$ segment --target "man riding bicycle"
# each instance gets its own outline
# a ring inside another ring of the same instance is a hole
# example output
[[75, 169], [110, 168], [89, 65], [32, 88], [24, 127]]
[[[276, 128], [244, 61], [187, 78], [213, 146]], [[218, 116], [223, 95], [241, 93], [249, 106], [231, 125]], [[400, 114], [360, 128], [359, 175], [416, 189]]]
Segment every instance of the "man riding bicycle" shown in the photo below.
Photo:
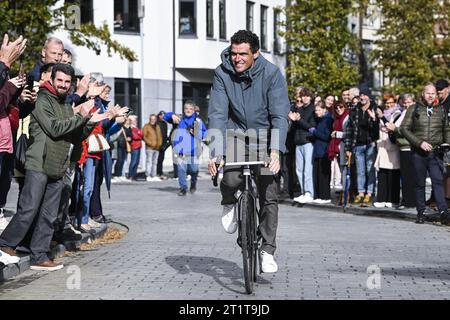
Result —
[[[259, 225], [259, 232], [262, 237], [261, 258], [262, 272], [276, 272], [278, 268], [273, 256], [276, 249], [276, 235], [278, 220], [278, 173], [280, 169], [279, 153], [284, 152], [288, 125], [288, 114], [290, 106], [287, 89], [286, 82], [278, 67], [268, 61], [260, 54], [258, 36], [250, 31], [240, 30], [234, 34], [231, 40], [231, 46], [225, 49], [221, 54], [222, 64], [216, 69], [210, 99], [208, 112], [210, 140], [218, 140], [218, 136], [210, 137], [220, 132], [220, 138], [223, 142], [222, 146], [226, 146], [225, 138], [230, 130], [242, 132], [257, 131], [260, 150], [265, 140], [267, 147], [264, 151], [270, 157], [257, 180], [257, 186], [260, 198]], [[235, 207], [237, 200], [235, 196], [243, 181], [242, 173], [239, 166], [226, 166], [224, 170], [223, 178], [220, 185], [223, 209], [222, 216], [222, 224], [227, 233], [234, 233], [237, 228]], [[220, 168], [224, 166], [224, 159], [226, 154], [226, 147], [211, 149], [213, 153], [208, 165], [208, 169], [211, 175], [215, 176]], [[221, 159], [219, 169], [216, 166], [217, 159]], [[237, 152], [248, 154], [242, 149]]]

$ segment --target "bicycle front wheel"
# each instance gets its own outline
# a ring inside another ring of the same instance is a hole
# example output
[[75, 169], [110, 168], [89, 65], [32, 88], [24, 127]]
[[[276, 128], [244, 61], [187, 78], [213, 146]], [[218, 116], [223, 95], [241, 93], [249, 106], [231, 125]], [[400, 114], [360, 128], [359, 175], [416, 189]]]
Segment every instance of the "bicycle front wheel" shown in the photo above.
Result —
[[241, 245], [243, 260], [243, 268], [245, 287], [247, 293], [250, 294], [253, 292], [253, 286], [256, 279], [257, 248], [256, 227], [254, 201], [249, 192], [245, 191], [240, 198], [239, 209], [240, 213], [239, 232], [241, 239]]

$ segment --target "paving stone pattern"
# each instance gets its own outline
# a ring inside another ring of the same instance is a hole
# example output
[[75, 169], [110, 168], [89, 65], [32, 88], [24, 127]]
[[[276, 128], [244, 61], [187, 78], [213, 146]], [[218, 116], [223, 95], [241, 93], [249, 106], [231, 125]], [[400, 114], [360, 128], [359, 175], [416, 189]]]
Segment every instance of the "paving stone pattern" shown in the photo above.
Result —
[[[90, 251], [82, 251], [63, 259], [66, 268], [51, 273], [27, 271], [0, 286], [0, 299], [159, 299], [163, 300], [188, 299], [196, 300], [209, 299], [262, 299], [443, 299], [450, 299], [450, 228], [430, 224], [418, 225], [411, 221], [371, 217], [346, 213], [323, 211], [309, 207], [300, 208], [288, 205], [280, 205], [278, 237], [278, 248], [275, 255], [280, 270], [274, 274], [260, 274], [253, 295], [244, 294], [241, 254], [234, 235], [225, 234], [220, 223], [219, 189], [213, 187], [210, 180], [203, 174], [199, 182], [197, 194], [177, 197], [177, 182], [173, 180], [113, 185], [111, 200], [104, 196], [103, 204], [105, 212], [114, 219], [129, 226], [131, 231], [119, 242], [99, 246]], [[368, 279], [376, 279], [377, 274], [368, 273], [368, 267], [380, 269], [379, 288], [369, 289], [367, 285]], [[13, 186], [7, 207], [14, 208], [18, 187]], [[73, 287], [74, 270], [80, 270], [80, 288]]]

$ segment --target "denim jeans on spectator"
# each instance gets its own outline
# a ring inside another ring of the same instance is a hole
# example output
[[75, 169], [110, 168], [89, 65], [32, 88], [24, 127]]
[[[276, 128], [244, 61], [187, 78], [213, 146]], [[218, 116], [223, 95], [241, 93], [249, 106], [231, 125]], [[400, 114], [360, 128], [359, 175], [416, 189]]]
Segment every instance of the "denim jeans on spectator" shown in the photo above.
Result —
[[138, 150], [133, 150], [131, 153], [131, 157], [128, 176], [130, 178], [135, 178], [137, 174], [137, 171], [140, 159], [140, 149], [136, 149]]
[[13, 173], [14, 161], [14, 154], [10, 154], [5, 152], [0, 152], [0, 208], [3, 208], [6, 204], [7, 196], [9, 192]]
[[126, 161], [127, 155], [126, 149], [121, 147], [118, 147], [117, 150], [117, 158], [114, 169], [114, 176], [118, 176], [119, 177], [123, 175], [123, 169], [125, 161]]
[[296, 171], [297, 175], [301, 188], [301, 193], [304, 194], [309, 193], [313, 198], [314, 196], [313, 173], [313, 158], [312, 160], [313, 152], [313, 147], [312, 143], [307, 143], [303, 145], [296, 145]]
[[87, 224], [89, 221], [90, 207], [91, 197], [93, 192], [94, 186], [95, 176], [96, 164], [96, 160], [91, 158], [87, 158], [84, 167], [84, 177], [83, 200], [83, 209], [82, 216], [78, 218], [78, 224]]
[[159, 152], [158, 150], [150, 149], [146, 149], [146, 176], [149, 177], [155, 177], [157, 173], [157, 168]]
[[[62, 179], [53, 180], [48, 178], [44, 173], [31, 170], [27, 170], [23, 189], [19, 199], [18, 210], [6, 228], [0, 236], [0, 247], [7, 247], [16, 248], [26, 236], [28, 232], [32, 233], [30, 246], [31, 254], [31, 263], [39, 264], [49, 260], [50, 249], [50, 245], [54, 231], [54, 223], [57, 217], [63, 183]], [[30, 230], [34, 222], [34, 229]]]
[[191, 174], [191, 187], [196, 187], [197, 178], [199, 169], [199, 159], [196, 157], [187, 156], [183, 157], [176, 157], [178, 170], [178, 176], [180, 189], [187, 190], [187, 183], [186, 178], [187, 174]]
[[374, 144], [368, 145], [362, 145], [356, 146], [354, 150], [356, 163], [357, 175], [357, 184], [359, 193], [365, 193], [365, 192], [373, 194], [375, 189], [376, 178], [376, 174], [374, 164], [376, 157], [377, 152], [376, 148]]

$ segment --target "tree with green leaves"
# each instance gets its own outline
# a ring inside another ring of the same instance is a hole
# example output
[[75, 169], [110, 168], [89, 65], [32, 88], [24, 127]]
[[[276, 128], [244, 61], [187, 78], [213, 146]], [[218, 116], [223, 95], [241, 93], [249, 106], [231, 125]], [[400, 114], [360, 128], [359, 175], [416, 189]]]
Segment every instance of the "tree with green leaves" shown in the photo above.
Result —
[[384, 71], [385, 77], [389, 77], [389, 82], [384, 89], [398, 92], [408, 92], [419, 93], [426, 82], [433, 81], [443, 77], [448, 77], [449, 67], [449, 59], [448, 55], [450, 44], [447, 35], [450, 9], [448, 9], [449, 1], [429, 0], [406, 0], [402, 1], [382, 0], [376, 0], [377, 5], [381, 8], [383, 20], [382, 25], [378, 32], [380, 39], [375, 42], [376, 48], [372, 54], [372, 60], [377, 62], [379, 70]]
[[357, 38], [348, 30], [348, 16], [353, 11], [352, 0], [293, 0], [290, 5], [286, 7], [286, 30], [283, 34], [286, 40], [289, 64], [286, 70], [290, 90], [300, 85], [305, 86], [321, 94], [329, 94], [339, 95], [343, 88], [358, 84], [359, 76], [358, 65], [349, 61], [345, 53], [358, 54]]
[[131, 61], [137, 61], [137, 56], [132, 50], [122, 45], [117, 41], [112, 39], [108, 26], [105, 24], [97, 26], [92, 23], [80, 23], [77, 14], [80, 11], [74, 10], [72, 6], [79, 6], [79, 1], [66, 1], [62, 2], [57, 0], [0, 0], [0, 29], [4, 32], [8, 32], [12, 41], [21, 35], [28, 39], [27, 48], [23, 56], [23, 60], [26, 70], [30, 70], [40, 57], [43, 44], [49, 35], [57, 30], [66, 30], [72, 43], [78, 46], [83, 46], [93, 50], [98, 55], [105, 51], [110, 57], [114, 51], [123, 59]]

